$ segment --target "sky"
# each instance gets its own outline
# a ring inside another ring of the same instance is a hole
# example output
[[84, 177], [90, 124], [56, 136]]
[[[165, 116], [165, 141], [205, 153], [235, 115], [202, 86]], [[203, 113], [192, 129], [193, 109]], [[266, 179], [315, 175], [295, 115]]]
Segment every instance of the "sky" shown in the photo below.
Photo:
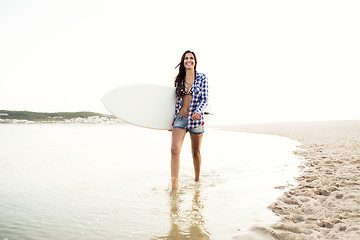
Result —
[[360, 119], [359, 103], [360, 57], [360, 1], [356, 0], [253, 0], [249, 1], [233, 0], [214, 1], [210, 0], [173, 1], [169, 0], [98, 1], [92, 0], [0, 0], [0, 110], [22, 110], [46, 112], [75, 111], [89, 111], [108, 113], [101, 103], [101, 97], [109, 91], [122, 85], [136, 83], [150, 83], [172, 86], [177, 72], [175, 68], [185, 50], [195, 51], [198, 62], [197, 70], [208, 75], [210, 100], [213, 114], [212, 123], [220, 124]]

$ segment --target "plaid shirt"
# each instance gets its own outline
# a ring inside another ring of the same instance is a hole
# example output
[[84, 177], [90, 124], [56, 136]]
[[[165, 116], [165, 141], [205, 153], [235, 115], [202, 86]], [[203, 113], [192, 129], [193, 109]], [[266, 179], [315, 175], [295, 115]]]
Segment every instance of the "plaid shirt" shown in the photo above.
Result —
[[[200, 73], [196, 72], [196, 77], [192, 87], [193, 87], [193, 94], [190, 106], [188, 117], [188, 124], [187, 129], [192, 129], [204, 124], [204, 109], [208, 104], [208, 80], [205, 74]], [[175, 119], [179, 112], [182, 106], [182, 98], [181, 96], [177, 99], [175, 107]], [[194, 112], [198, 112], [201, 116], [201, 120], [192, 120], [192, 116]]]

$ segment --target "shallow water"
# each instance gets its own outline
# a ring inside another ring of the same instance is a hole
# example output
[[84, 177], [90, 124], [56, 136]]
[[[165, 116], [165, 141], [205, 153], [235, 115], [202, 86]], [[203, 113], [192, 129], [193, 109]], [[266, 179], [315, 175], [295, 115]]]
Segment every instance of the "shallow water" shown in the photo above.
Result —
[[170, 132], [153, 130], [124, 125], [0, 125], [0, 240], [27, 239], [155, 239], [231, 239], [231, 236], [255, 224], [269, 224], [278, 218], [266, 207], [281, 195], [281, 191], [273, 188], [293, 181], [293, 177], [299, 173], [298, 165], [300, 161], [292, 153], [298, 143], [281, 137], [206, 129], [203, 140], [202, 153], [203, 162], [201, 180], [198, 184], [194, 182], [189, 136], [186, 136], [181, 157], [180, 188], [176, 194], [171, 194], [170, 183]]

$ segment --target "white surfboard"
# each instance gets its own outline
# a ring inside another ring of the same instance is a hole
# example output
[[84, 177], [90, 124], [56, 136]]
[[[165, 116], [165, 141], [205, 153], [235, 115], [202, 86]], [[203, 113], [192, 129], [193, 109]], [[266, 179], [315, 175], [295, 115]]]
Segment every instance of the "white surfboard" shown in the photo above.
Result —
[[133, 85], [127, 85], [119, 87], [109, 92], [102, 97], [102, 103], [109, 112], [125, 122], [138, 126], [155, 129], [166, 130], [171, 130], [175, 112], [175, 106], [176, 100], [175, 87], [149, 84], [135, 84]]

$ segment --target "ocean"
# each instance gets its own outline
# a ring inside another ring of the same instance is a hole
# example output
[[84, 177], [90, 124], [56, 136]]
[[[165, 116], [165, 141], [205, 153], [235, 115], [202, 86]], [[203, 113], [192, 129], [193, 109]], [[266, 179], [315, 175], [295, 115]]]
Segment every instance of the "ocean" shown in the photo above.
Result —
[[232, 235], [244, 231], [254, 225], [266, 225], [274, 222], [278, 219], [267, 207], [285, 191], [275, 187], [295, 184], [294, 177], [299, 174], [300, 159], [292, 153], [300, 143], [282, 137], [266, 135], [235, 132], [206, 128], [203, 138], [202, 149], [202, 166], [200, 182], [195, 183], [194, 178], [189, 135], [185, 139], [181, 155], [181, 166], [178, 193], [172, 193], [170, 182], [170, 150], [171, 132], [147, 129], [123, 124], [111, 125], [89, 124], [1, 124], [0, 132], [0, 240], [84, 239], [88, 240], [117, 239], [231, 239]]

